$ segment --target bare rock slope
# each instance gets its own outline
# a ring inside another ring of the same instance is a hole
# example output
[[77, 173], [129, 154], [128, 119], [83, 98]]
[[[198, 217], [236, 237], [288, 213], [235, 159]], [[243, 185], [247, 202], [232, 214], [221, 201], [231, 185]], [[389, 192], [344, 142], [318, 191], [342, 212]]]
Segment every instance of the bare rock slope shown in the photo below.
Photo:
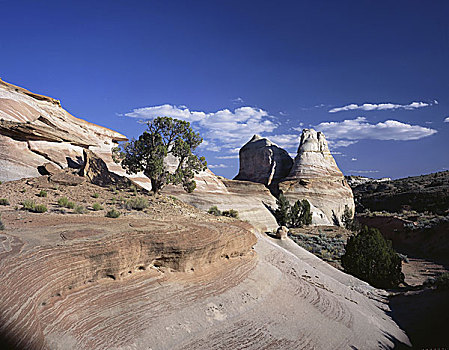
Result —
[[[34, 179], [9, 182], [0, 185], [0, 192], [10, 198], [10, 205], [0, 207], [5, 230], [0, 231], [0, 333], [17, 348], [38, 349], [297, 349], [392, 348], [395, 342], [408, 343], [408, 339], [388, 315], [383, 292], [337, 270], [305, 251], [290, 240], [279, 241], [257, 233], [257, 243], [251, 226], [247, 223], [227, 218], [216, 218], [168, 197], [147, 197], [151, 205], [142, 211], [125, 210], [115, 199], [117, 194], [84, 181], [80, 185], [52, 187], [50, 176]], [[64, 214], [55, 202], [62, 194], [79, 203], [98, 201], [106, 208], [102, 211], [77, 214], [70, 210]], [[48, 206], [49, 212], [38, 214], [13, 209], [15, 205], [30, 195]], [[119, 219], [105, 218], [103, 211], [115, 206], [123, 213]], [[132, 192], [121, 191], [120, 196], [125, 200], [134, 198]], [[48, 193], [47, 197], [34, 197], [44, 187]], [[94, 199], [88, 196], [93, 193], [99, 194]]]

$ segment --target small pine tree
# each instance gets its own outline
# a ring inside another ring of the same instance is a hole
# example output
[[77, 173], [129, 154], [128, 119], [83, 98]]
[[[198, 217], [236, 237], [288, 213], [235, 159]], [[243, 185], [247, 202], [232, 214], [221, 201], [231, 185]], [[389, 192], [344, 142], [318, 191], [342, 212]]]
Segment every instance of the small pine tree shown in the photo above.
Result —
[[297, 200], [294, 204], [290, 209], [290, 218], [289, 227], [302, 227], [303, 225], [301, 218], [301, 216], [303, 211], [302, 204], [300, 200]]
[[304, 199], [301, 203], [302, 210], [301, 212], [300, 221], [301, 225], [311, 225], [312, 223], [312, 216], [310, 202], [309, 204], [308, 200]]
[[289, 225], [291, 216], [290, 204], [287, 198], [281, 193], [278, 198], [276, 202], [276, 203], [278, 207], [275, 211], [274, 213], [277, 223], [281, 226], [285, 226]]
[[376, 287], [385, 288], [397, 287], [404, 279], [404, 275], [401, 271], [401, 260], [397, 253], [392, 249], [391, 241], [386, 241], [378, 230], [374, 228], [369, 228], [364, 226], [358, 234], [349, 238], [345, 248], [346, 252], [341, 259], [342, 265], [346, 272], [356, 277], [366, 281]]

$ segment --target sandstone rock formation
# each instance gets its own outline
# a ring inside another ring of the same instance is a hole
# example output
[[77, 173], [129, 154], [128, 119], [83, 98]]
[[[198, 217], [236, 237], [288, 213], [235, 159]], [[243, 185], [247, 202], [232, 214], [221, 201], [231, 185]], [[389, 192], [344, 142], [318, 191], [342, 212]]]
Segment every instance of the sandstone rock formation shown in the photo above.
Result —
[[279, 183], [279, 189], [287, 198], [291, 202], [301, 199], [307, 199], [318, 211], [314, 210], [313, 222], [318, 224], [332, 224], [340, 221], [346, 205], [354, 212], [354, 203], [352, 191], [338, 167], [334, 159], [329, 150], [327, 142], [323, 134], [312, 129], [304, 129], [301, 138], [294, 164], [288, 176]]
[[173, 195], [185, 202], [190, 204], [202, 210], [206, 211], [213, 206], [217, 206], [220, 211], [233, 209], [238, 211], [240, 219], [248, 221], [253, 225], [263, 231], [276, 229], [278, 225], [274, 217], [269, 210], [276, 206], [276, 199], [263, 184], [245, 181], [230, 180], [218, 177], [208, 170], [199, 174], [195, 178], [197, 185], [197, 189], [191, 193], [187, 193], [177, 186], [167, 186], [162, 192]]
[[141, 174], [131, 176], [126, 174], [123, 169], [112, 161], [111, 150], [118, 141], [127, 141], [126, 137], [119, 133], [74, 117], [62, 108], [60, 102], [52, 98], [36, 94], [14, 85], [4, 82], [0, 78], [0, 181], [9, 181], [27, 177], [40, 176], [38, 168], [49, 162], [59, 168], [81, 168], [83, 164], [83, 150], [88, 149], [93, 151], [105, 161], [109, 170], [123, 176], [127, 176], [144, 188], [150, 189], [151, 185], [148, 179]]
[[[95, 191], [108, 207], [112, 192], [85, 182], [75, 187], [49, 188], [47, 197], [37, 199], [50, 205], [46, 214], [35, 214], [12, 209], [18, 202], [40, 190], [31, 179], [0, 184], [1, 194], [11, 196], [11, 206], [0, 206], [0, 213], [6, 229], [0, 233], [0, 333], [17, 347], [35, 350], [48, 349], [224, 349], [285, 349], [312, 348], [322, 349], [375, 348], [392, 348], [395, 342], [409, 343], [407, 337], [388, 315], [385, 293], [335, 269], [289, 240], [276, 240], [257, 233], [257, 244], [250, 225], [240, 221], [208, 215], [173, 199], [149, 197], [153, 204], [144, 212], [129, 212], [117, 219], [110, 219], [97, 212], [81, 215], [59, 213], [54, 200], [63, 193], [78, 202], [88, 199]], [[21, 193], [17, 188], [26, 188], [27, 192]], [[130, 198], [132, 193], [122, 192]]]
[[251, 140], [242, 147], [239, 152], [240, 169], [238, 174], [235, 178], [235, 180], [243, 180], [261, 183], [268, 186], [272, 183], [276, 183], [288, 175], [293, 164], [293, 161], [287, 152], [269, 140], [258, 135], [254, 135]]

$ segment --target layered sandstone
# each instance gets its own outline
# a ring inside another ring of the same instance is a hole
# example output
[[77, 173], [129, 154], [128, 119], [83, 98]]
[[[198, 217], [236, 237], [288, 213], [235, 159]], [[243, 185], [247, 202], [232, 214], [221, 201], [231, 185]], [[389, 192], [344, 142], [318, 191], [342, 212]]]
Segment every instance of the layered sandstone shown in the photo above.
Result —
[[[0, 207], [5, 230], [0, 232], [0, 333], [18, 348], [35, 349], [221, 349], [225, 348], [268, 349], [291, 349], [304, 348], [331, 349], [393, 347], [395, 342], [409, 343], [407, 337], [388, 315], [383, 292], [337, 270], [301, 248], [290, 240], [274, 240], [258, 233], [258, 243], [251, 249], [256, 241], [249, 224], [224, 218], [221, 220], [169, 199], [155, 199], [150, 211], [124, 214], [120, 219], [109, 219], [99, 215], [58, 214], [57, 208], [51, 207], [49, 213], [33, 214]], [[85, 183], [76, 187], [75, 194], [92, 185]], [[95, 189], [105, 201], [109, 191]], [[1, 188], [7, 194], [11, 189], [3, 184]], [[164, 206], [157, 206], [158, 200], [163, 200]]]
[[287, 198], [291, 202], [298, 200], [307, 199], [317, 210], [314, 215], [314, 223], [325, 224], [340, 222], [346, 205], [354, 213], [354, 201], [352, 191], [329, 150], [327, 142], [323, 133], [311, 129], [304, 129], [301, 138], [294, 164], [288, 176], [279, 183], [279, 189]]
[[263, 184], [246, 181], [229, 180], [219, 177], [208, 170], [196, 176], [197, 189], [191, 193], [187, 193], [177, 186], [167, 186], [162, 192], [173, 195], [185, 202], [206, 212], [211, 206], [216, 206], [221, 211], [232, 209], [237, 210], [239, 214], [239, 218], [247, 221], [259, 229], [264, 231], [276, 229], [278, 225], [270, 210], [276, 206], [276, 199]]
[[242, 180], [256, 182], [264, 184], [268, 186], [273, 183], [275, 183], [286, 177], [289, 173], [293, 164], [293, 161], [287, 152], [269, 140], [258, 135], [254, 135], [251, 140], [246, 143], [239, 151], [239, 156], [240, 166], [238, 175], [235, 178], [235, 180]]
[[126, 176], [149, 190], [151, 186], [149, 180], [141, 174], [131, 176], [126, 174], [124, 170], [112, 161], [111, 149], [116, 146], [118, 141], [127, 141], [126, 137], [118, 132], [93, 124], [73, 116], [61, 107], [60, 101], [52, 98], [30, 92], [27, 90], [0, 80], [0, 181], [10, 181], [22, 178], [39, 176], [39, 167], [46, 163], [50, 163], [60, 168], [80, 168], [83, 164], [83, 150], [88, 149], [94, 152], [104, 160], [110, 170], [121, 176]]

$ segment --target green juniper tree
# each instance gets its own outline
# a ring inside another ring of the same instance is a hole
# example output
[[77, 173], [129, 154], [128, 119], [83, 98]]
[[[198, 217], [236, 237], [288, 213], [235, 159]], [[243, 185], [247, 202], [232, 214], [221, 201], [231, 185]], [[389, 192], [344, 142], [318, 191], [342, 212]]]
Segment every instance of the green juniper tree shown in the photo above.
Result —
[[290, 204], [287, 198], [281, 193], [278, 198], [276, 202], [276, 203], [278, 207], [275, 211], [274, 213], [277, 223], [281, 226], [285, 226], [289, 225], [290, 221], [291, 213]]
[[[121, 163], [128, 173], [136, 173], [142, 171], [151, 181], [153, 193], [158, 193], [165, 185], [170, 183], [176, 185], [181, 184], [187, 192], [191, 192], [196, 188], [196, 184], [194, 180], [194, 175], [199, 172], [206, 169], [207, 164], [204, 157], [199, 157], [192, 152], [203, 142], [201, 136], [192, 130], [189, 122], [184, 121], [167, 117], [158, 117], [147, 123], [147, 130], [137, 139], [124, 144], [121, 149], [116, 148], [114, 151], [114, 158]], [[169, 155], [173, 156], [177, 161], [176, 169], [172, 172], [168, 171], [166, 164], [166, 160]]]
[[346, 252], [341, 259], [342, 265], [346, 272], [352, 275], [368, 282], [376, 287], [383, 288], [397, 287], [403, 280], [404, 276], [401, 270], [401, 260], [397, 253], [392, 249], [391, 241], [386, 241], [377, 229], [364, 226], [357, 235], [351, 236], [348, 240], [345, 248]]

